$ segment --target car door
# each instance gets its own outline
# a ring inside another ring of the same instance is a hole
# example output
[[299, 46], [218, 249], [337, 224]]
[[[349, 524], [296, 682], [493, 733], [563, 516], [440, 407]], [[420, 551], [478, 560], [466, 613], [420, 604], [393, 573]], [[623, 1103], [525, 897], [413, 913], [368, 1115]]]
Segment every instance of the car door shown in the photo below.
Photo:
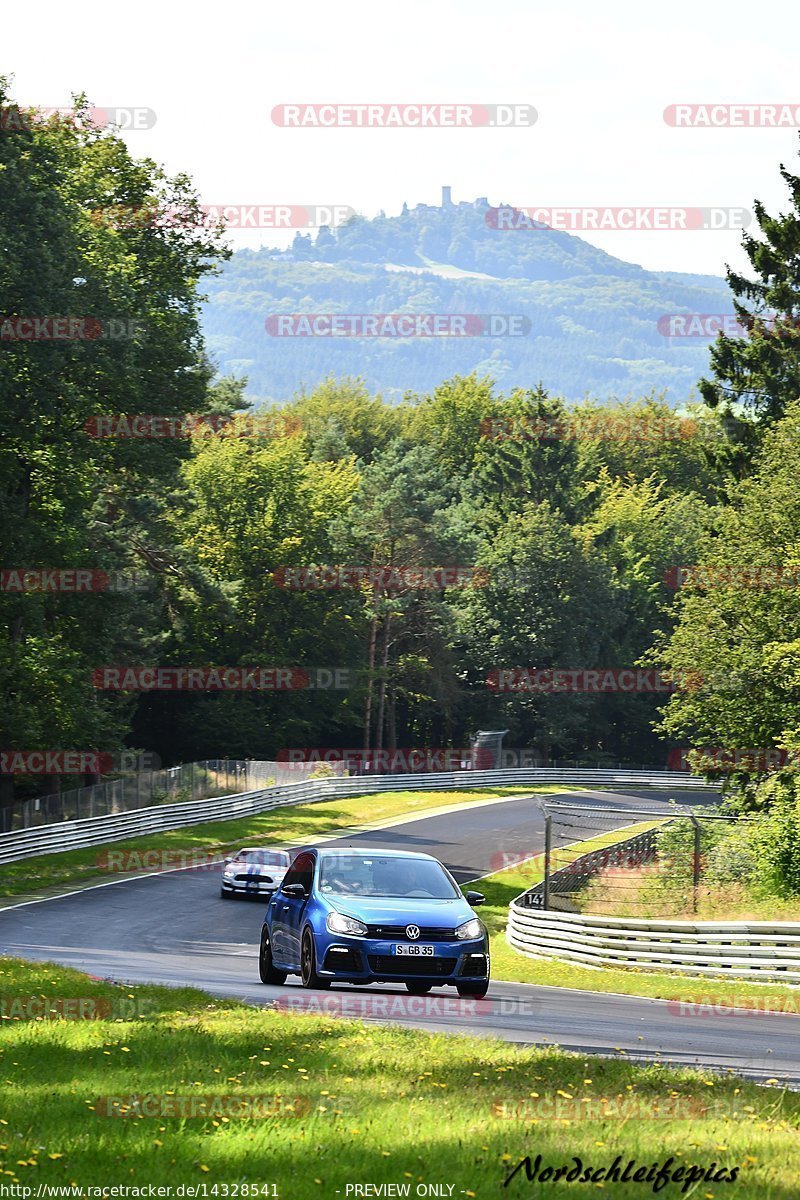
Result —
[[[301, 930], [307, 904], [311, 894], [316, 856], [312, 853], [301, 853], [296, 859], [284, 882], [293, 882], [301, 884], [305, 891], [305, 897], [281, 897], [283, 932], [285, 940], [285, 961], [299, 968], [301, 949]], [[292, 879], [288, 880], [291, 873]]]
[[302, 878], [297, 870], [297, 860], [303, 857], [300, 853], [284, 876], [283, 881], [271, 901], [270, 935], [272, 939], [272, 958], [288, 966], [290, 961], [288, 933], [288, 923], [291, 904], [291, 897], [284, 894], [283, 889], [291, 883], [302, 883]]

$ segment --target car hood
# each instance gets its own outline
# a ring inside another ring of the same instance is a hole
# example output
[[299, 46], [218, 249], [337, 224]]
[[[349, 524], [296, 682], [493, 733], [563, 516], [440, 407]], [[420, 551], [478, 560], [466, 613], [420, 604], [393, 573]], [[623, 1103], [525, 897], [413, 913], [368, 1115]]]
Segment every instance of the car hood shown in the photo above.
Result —
[[437, 900], [418, 898], [391, 898], [326, 895], [324, 900], [338, 912], [358, 918], [368, 924], [403, 924], [412, 923], [425, 926], [456, 927], [476, 915], [465, 899]]
[[281, 866], [279, 867], [269, 866], [265, 864], [253, 863], [244, 861], [240, 863], [236, 862], [232, 862], [228, 864], [228, 868], [235, 868], [236, 872], [263, 875], [268, 875], [273, 878], [283, 879], [289, 868]]

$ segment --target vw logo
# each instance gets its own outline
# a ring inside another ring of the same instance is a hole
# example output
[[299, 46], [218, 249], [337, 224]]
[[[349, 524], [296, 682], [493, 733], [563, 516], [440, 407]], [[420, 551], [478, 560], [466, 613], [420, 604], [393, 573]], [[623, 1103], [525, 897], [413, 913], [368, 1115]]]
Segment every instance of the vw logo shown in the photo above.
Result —
[[406, 935], [409, 940], [417, 940], [420, 935], [420, 930], [418, 926], [412, 924], [406, 927]]

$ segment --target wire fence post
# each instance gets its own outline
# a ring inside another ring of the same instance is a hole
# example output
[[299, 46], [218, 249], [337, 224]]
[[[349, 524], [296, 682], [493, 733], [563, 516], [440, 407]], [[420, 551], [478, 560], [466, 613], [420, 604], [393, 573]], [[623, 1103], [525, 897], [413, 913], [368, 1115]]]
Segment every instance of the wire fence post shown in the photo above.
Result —
[[700, 858], [701, 850], [700, 825], [696, 816], [691, 815], [691, 819], [693, 824], [693, 843], [694, 847], [693, 854], [693, 913], [696, 914], [698, 910], [698, 905], [700, 878]]
[[545, 834], [544, 867], [543, 909], [549, 909], [550, 889], [550, 871], [551, 849], [551, 823], [552, 819], [549, 813], [545, 813]]

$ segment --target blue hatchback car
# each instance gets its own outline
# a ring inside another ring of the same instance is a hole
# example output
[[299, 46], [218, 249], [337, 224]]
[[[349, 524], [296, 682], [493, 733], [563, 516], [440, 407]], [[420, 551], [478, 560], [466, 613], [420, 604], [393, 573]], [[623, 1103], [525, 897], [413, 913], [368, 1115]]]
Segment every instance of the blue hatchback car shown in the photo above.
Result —
[[333, 981], [364, 984], [380, 981], [403, 983], [411, 994], [426, 994], [434, 985], [454, 985], [461, 996], [484, 996], [488, 988], [490, 971], [488, 936], [484, 926], [471, 909], [485, 900], [479, 892], [462, 893], [449, 871], [432, 856], [415, 852], [340, 848], [301, 849], [270, 901], [262, 929], [259, 960], [260, 976], [264, 984], [283, 984], [288, 974], [299, 974], [306, 988], [328, 988]]

